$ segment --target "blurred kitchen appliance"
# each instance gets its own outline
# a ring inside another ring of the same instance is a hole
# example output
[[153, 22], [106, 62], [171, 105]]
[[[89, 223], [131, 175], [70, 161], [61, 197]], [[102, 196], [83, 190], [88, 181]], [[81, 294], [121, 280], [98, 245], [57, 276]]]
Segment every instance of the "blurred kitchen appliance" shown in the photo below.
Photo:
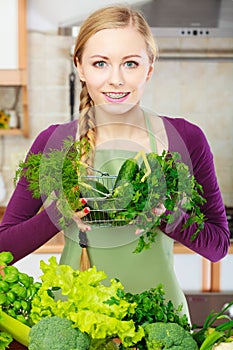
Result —
[[230, 238], [232, 242], [233, 240], [233, 207], [227, 207], [225, 208], [228, 222], [229, 229], [230, 233]]
[[[191, 322], [196, 325], [200, 329], [202, 327], [206, 318], [210, 313], [212, 311], [216, 312], [220, 312], [226, 305], [233, 301], [233, 289], [232, 292], [226, 293], [228, 292], [202, 292], [204, 293], [196, 292], [189, 292], [185, 293], [188, 304], [190, 312]], [[228, 315], [233, 321], [233, 306], [226, 311], [226, 315]], [[218, 321], [214, 325], [218, 324], [222, 321]]]

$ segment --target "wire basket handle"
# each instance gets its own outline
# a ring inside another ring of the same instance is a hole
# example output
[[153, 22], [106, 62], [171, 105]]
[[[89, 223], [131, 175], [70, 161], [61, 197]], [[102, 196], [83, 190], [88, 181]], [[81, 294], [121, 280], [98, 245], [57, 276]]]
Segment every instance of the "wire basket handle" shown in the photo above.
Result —
[[141, 182], [144, 182], [146, 179], [151, 173], [151, 168], [148, 162], [145, 151], [143, 150], [142, 150], [137, 153], [137, 155], [133, 158], [138, 161], [139, 157], [143, 157], [142, 158], [145, 164], [146, 170], [147, 170], [144, 176], [142, 177]]
[[[92, 171], [97, 173], [101, 175], [102, 176], [109, 176], [109, 173], [100, 171], [101, 170], [98, 170], [91, 166], [79, 160], [79, 161], [76, 162], [83, 167], [83, 168], [92, 170]], [[79, 172], [79, 168], [77, 168], [77, 174], [80, 175]]]

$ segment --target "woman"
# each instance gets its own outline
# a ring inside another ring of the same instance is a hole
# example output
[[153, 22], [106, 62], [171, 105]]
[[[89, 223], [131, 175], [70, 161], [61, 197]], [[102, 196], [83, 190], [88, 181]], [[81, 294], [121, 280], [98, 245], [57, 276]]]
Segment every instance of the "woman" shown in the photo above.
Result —
[[[152, 248], [140, 254], [133, 254], [138, 238], [133, 225], [111, 228], [92, 228], [82, 222], [81, 218], [90, 211], [86, 209], [74, 214], [74, 220], [65, 232], [65, 244], [60, 263], [70, 264], [77, 269], [81, 250], [77, 237], [77, 226], [87, 233], [91, 261], [97, 268], [105, 271], [110, 278], [115, 277], [119, 278], [127, 290], [137, 293], [163, 283], [167, 298], [172, 300], [175, 306], [183, 302], [183, 312], [188, 314], [185, 298], [176, 278], [173, 267], [173, 241], [178, 241], [202, 256], [212, 261], [218, 261], [226, 255], [229, 245], [229, 232], [224, 208], [214, 169], [212, 154], [203, 132], [196, 126], [183, 119], [154, 116], [142, 110], [139, 105], [146, 84], [153, 72], [157, 52], [153, 37], [147, 24], [141, 14], [125, 7], [113, 7], [101, 9], [93, 13], [82, 25], [74, 52], [74, 62], [77, 67], [82, 87], [80, 98], [80, 116], [78, 120], [62, 125], [53, 125], [39, 135], [29, 151], [35, 153], [51, 148], [60, 148], [64, 139], [71, 135], [74, 139], [87, 138], [91, 146], [92, 152], [86, 159], [87, 163], [97, 169], [112, 174], [117, 174], [123, 160], [142, 150], [146, 152], [154, 151], [160, 154], [163, 150], [176, 151], [181, 154], [183, 162], [187, 163], [197, 180], [203, 187], [206, 203], [201, 209], [206, 218], [203, 229], [194, 241], [190, 239], [196, 228], [195, 224], [181, 232], [182, 225], [188, 217], [188, 213], [181, 213], [181, 221], [172, 227], [162, 224]], [[58, 211], [54, 202], [44, 210], [38, 213], [43, 201], [32, 198], [25, 179], [20, 179], [6, 210], [0, 229], [0, 240], [1, 250], [11, 250], [16, 261], [30, 253], [42, 245], [59, 231], [55, 218]], [[161, 202], [160, 207], [153, 210], [158, 214], [166, 213], [165, 208]]]

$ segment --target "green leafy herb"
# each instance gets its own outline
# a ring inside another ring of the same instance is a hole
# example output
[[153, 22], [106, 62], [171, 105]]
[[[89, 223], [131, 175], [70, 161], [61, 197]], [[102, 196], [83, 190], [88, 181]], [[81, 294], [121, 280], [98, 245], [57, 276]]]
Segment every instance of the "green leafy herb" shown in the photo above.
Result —
[[[183, 230], [193, 224], [196, 224], [196, 229], [191, 239], [194, 240], [198, 234], [203, 228], [205, 217], [200, 208], [207, 201], [202, 197], [203, 191], [202, 187], [190, 173], [188, 166], [182, 162], [180, 154], [176, 152], [169, 152], [163, 151], [162, 156], [152, 152], [146, 155], [149, 166], [151, 170], [150, 174], [146, 176], [147, 168], [143, 162], [140, 169], [130, 181], [125, 181], [114, 189], [112, 196], [106, 200], [105, 207], [108, 208], [108, 201], [114, 197], [118, 206], [118, 198], [124, 198], [127, 203], [123, 210], [114, 210], [109, 214], [117, 223], [121, 221], [124, 223], [135, 223], [138, 227], [143, 229], [145, 232], [139, 239], [138, 244], [134, 252], [139, 254], [143, 249], [148, 249], [155, 240], [157, 228], [162, 222], [170, 224], [174, 222], [179, 216], [181, 210], [188, 212], [189, 216], [188, 220], [183, 225]], [[157, 207], [161, 202], [171, 213], [165, 215], [157, 216], [153, 213], [152, 209]], [[120, 169], [125, 168], [126, 161]], [[114, 202], [110, 202], [113, 209]]]
[[72, 218], [73, 212], [82, 208], [82, 205], [79, 200], [80, 198], [79, 177], [84, 174], [86, 174], [86, 168], [81, 161], [82, 152], [89, 152], [89, 145], [85, 139], [74, 142], [72, 139], [64, 140], [64, 146], [60, 149], [51, 149], [45, 154], [40, 152], [36, 154], [30, 153], [25, 161], [20, 161], [14, 180], [15, 185], [20, 178], [25, 177], [28, 182], [28, 189], [31, 191], [34, 198], [44, 197], [49, 201], [53, 200], [58, 201], [58, 207], [62, 214], [62, 216], [59, 221], [62, 228], [66, 226], [67, 222]]

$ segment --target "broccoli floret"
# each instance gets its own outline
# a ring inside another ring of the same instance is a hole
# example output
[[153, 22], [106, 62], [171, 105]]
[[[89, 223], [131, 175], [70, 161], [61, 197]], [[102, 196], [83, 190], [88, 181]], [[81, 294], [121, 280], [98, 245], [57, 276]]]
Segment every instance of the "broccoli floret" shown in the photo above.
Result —
[[82, 333], [79, 329], [72, 327], [73, 321], [56, 316], [42, 318], [38, 323], [37, 323], [32, 327], [29, 333], [29, 350], [88, 350], [90, 343], [90, 337], [86, 333]]
[[159, 350], [163, 349], [176, 350], [185, 350], [183, 349], [192, 350], [198, 350], [197, 344], [193, 338], [191, 334], [182, 327], [176, 323], [168, 323], [157, 322], [148, 324], [144, 327], [146, 344], [148, 350]]

